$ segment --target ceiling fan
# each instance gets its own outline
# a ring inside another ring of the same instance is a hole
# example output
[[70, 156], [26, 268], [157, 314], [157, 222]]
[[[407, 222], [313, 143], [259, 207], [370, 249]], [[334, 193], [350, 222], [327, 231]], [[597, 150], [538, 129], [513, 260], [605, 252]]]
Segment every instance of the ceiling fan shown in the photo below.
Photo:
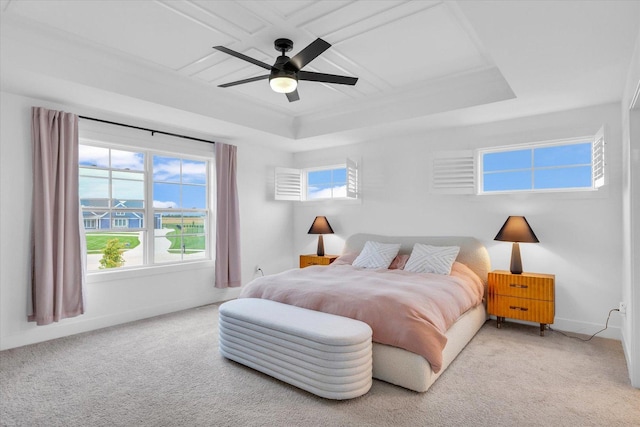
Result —
[[276, 50], [282, 53], [276, 60], [273, 66], [222, 46], [214, 46], [215, 49], [269, 70], [270, 74], [245, 79], [219, 85], [223, 88], [265, 79], [269, 79], [271, 88], [277, 93], [285, 93], [290, 103], [300, 99], [297, 89], [297, 84], [299, 80], [313, 81], [334, 84], [355, 85], [358, 79], [357, 77], [344, 76], [306, 71], [301, 69], [321, 54], [332, 45], [327, 42], [318, 38], [290, 59], [285, 53], [291, 51], [293, 47], [293, 42], [285, 38], [275, 39], [274, 45]]

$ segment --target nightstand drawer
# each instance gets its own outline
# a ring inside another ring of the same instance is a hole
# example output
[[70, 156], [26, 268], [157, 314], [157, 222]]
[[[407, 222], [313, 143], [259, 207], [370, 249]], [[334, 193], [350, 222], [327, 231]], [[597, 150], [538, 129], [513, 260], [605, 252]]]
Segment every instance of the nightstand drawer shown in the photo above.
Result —
[[554, 301], [543, 301], [539, 300], [495, 295], [489, 295], [488, 304], [488, 308], [489, 312], [497, 316], [528, 321], [532, 321], [545, 324], [552, 324], [554, 321]]
[[302, 268], [314, 265], [325, 265], [323, 266], [330, 265], [339, 256], [335, 255], [326, 255], [322, 256], [314, 255], [300, 255], [300, 268]]
[[554, 301], [554, 275], [547, 275], [528, 273], [524, 273], [520, 275], [493, 273], [495, 272], [489, 272], [489, 281], [492, 285], [489, 290], [490, 293], [506, 296], [541, 300], [548, 301]]

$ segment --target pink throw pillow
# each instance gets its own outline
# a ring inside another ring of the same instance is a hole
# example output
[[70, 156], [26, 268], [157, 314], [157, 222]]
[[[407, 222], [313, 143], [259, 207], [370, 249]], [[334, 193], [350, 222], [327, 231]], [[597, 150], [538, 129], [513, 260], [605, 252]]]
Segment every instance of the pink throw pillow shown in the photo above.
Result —
[[394, 259], [391, 264], [390, 263], [389, 269], [396, 269], [403, 270], [410, 255], [406, 254], [398, 254]]

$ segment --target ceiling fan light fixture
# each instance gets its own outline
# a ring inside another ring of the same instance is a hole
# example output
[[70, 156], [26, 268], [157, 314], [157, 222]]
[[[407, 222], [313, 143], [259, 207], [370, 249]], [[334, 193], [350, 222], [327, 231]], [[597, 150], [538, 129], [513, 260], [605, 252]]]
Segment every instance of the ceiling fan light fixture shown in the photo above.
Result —
[[280, 93], [290, 93], [296, 90], [298, 83], [296, 79], [290, 76], [283, 75], [285, 76], [280, 76], [270, 77], [270, 85], [273, 91]]
[[319, 38], [311, 43], [291, 58], [285, 54], [293, 49], [293, 43], [290, 39], [280, 38], [275, 40], [274, 48], [282, 54], [276, 58], [275, 63], [271, 66], [266, 63], [230, 49], [223, 46], [214, 46], [215, 49], [270, 71], [269, 75], [261, 75], [219, 85], [219, 87], [228, 87], [263, 80], [268, 78], [273, 91], [285, 94], [289, 102], [294, 102], [301, 99], [297, 90], [298, 80], [303, 80], [324, 83], [347, 85], [355, 85], [358, 80], [358, 77], [343, 76], [302, 70], [305, 66], [329, 48], [331, 44]]

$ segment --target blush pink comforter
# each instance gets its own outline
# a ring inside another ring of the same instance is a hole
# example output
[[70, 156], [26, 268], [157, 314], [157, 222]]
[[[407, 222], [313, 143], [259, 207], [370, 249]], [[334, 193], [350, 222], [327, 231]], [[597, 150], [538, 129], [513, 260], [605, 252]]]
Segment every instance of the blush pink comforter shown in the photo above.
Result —
[[443, 333], [464, 313], [482, 302], [484, 287], [479, 277], [466, 266], [455, 262], [450, 276], [381, 269], [370, 270], [354, 267], [350, 265], [314, 266], [286, 271], [282, 273], [258, 278], [247, 285], [241, 291], [240, 298], [264, 298], [309, 309], [361, 320], [372, 328], [374, 342], [395, 346], [423, 356], [430, 364], [435, 373], [440, 371], [442, 364], [442, 352], [447, 340]]

